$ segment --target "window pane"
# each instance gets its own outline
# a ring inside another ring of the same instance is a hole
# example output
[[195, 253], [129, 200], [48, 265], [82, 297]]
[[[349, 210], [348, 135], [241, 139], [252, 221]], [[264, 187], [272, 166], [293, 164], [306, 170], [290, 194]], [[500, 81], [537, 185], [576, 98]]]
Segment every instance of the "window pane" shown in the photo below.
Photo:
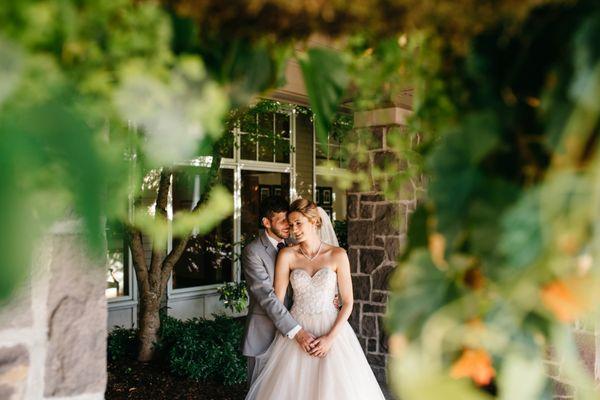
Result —
[[275, 147], [275, 161], [281, 163], [290, 163], [290, 141], [287, 139], [277, 139]]
[[346, 190], [338, 186], [335, 176], [316, 175], [317, 184], [315, 198], [318, 205], [322, 207], [332, 220], [340, 246], [345, 247], [347, 242], [346, 219]]
[[341, 154], [341, 150], [340, 146], [330, 145], [329, 148], [329, 160], [330, 160], [334, 162], [336, 166], [339, 166]]
[[106, 274], [107, 284], [105, 292], [107, 298], [113, 298], [121, 296], [127, 296], [129, 293], [129, 277], [128, 248], [124, 226], [120, 221], [108, 221], [106, 225], [107, 253], [107, 272]]
[[328, 134], [328, 139], [330, 144], [335, 145], [339, 145], [339, 143], [338, 139], [334, 136], [330, 134], [329, 136]]
[[[229, 217], [206, 235], [194, 234], [192, 235], [182, 256], [175, 266], [173, 273], [173, 288], [177, 289], [209, 285], [232, 280], [233, 236], [233, 217]], [[174, 177], [173, 184], [173, 205], [174, 211], [185, 209], [189, 210], [202, 195], [203, 182], [206, 178], [207, 168], [188, 167], [177, 172]], [[231, 192], [233, 192], [233, 169], [220, 169], [218, 181]], [[179, 240], [173, 239], [173, 247], [177, 246]]]
[[235, 135], [231, 132], [226, 132], [225, 135], [227, 136], [224, 140], [224, 144], [222, 148], [221, 149], [221, 156], [225, 158], [234, 158], [234, 143]]
[[315, 143], [315, 159], [316, 165], [323, 165], [327, 159], [327, 155], [325, 151], [324, 150], [324, 146], [319, 143]]
[[288, 114], [276, 113], [276, 123], [275, 132], [278, 137], [289, 138], [290, 136], [290, 117]]
[[241, 158], [248, 160], [257, 160], [257, 152], [256, 148], [255, 135], [243, 134], [241, 136]]
[[259, 134], [263, 134], [272, 135], [274, 132], [274, 114], [270, 112], [262, 113], [258, 115]]
[[252, 133], [256, 132], [257, 128], [257, 118], [255, 114], [251, 113], [245, 113], [240, 119], [240, 130], [243, 132], [248, 133]]
[[258, 160], [261, 161], [273, 162], [274, 158], [274, 145], [272, 137], [261, 136], [258, 141], [259, 149]]
[[270, 195], [280, 195], [289, 201], [289, 174], [285, 173], [254, 171], [242, 170], [242, 177], [241, 197], [242, 203], [241, 224], [242, 242], [244, 243], [256, 236], [259, 232], [261, 225], [259, 216], [261, 200]]

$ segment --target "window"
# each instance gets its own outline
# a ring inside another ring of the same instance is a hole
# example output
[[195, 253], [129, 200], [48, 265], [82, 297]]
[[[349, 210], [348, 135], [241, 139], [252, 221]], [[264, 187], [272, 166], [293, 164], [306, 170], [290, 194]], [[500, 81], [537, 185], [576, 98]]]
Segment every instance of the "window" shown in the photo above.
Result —
[[266, 197], [273, 195], [280, 195], [289, 201], [290, 177], [288, 173], [258, 171], [244, 170], [242, 173], [241, 198], [241, 224], [242, 242], [246, 242], [256, 236], [262, 227], [260, 219], [260, 213], [261, 201]]
[[105, 292], [107, 298], [115, 298], [129, 295], [129, 257], [128, 246], [124, 227], [122, 223], [118, 221], [108, 221], [106, 225], [107, 253], [107, 261], [106, 280], [107, 284]]
[[[233, 217], [231, 216], [223, 221], [209, 233], [204, 235], [193, 232], [181, 257], [174, 267], [172, 280], [174, 289], [179, 289], [216, 284], [231, 281], [233, 277]], [[208, 168], [187, 166], [179, 169], [174, 174], [172, 196], [173, 212], [184, 210], [191, 210], [202, 197], [207, 179]], [[219, 169], [218, 182], [224, 186], [233, 194], [233, 169]], [[173, 247], [177, 245], [179, 240], [174, 238]]]
[[266, 112], [255, 115], [251, 113], [240, 120], [240, 158], [246, 160], [282, 163], [290, 163], [290, 150], [291, 146], [290, 139], [290, 114], [279, 112]]
[[323, 166], [325, 165], [340, 168], [344, 168], [346, 165], [346, 161], [341, 148], [340, 143], [333, 135], [328, 134], [326, 140], [320, 142], [318, 137], [315, 138], [315, 162], [317, 166]]

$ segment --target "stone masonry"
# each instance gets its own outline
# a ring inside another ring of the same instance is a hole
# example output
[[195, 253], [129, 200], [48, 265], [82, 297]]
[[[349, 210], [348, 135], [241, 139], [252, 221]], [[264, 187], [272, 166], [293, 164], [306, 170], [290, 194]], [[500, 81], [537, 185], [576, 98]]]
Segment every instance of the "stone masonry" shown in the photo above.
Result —
[[[369, 138], [366, 144], [368, 156], [361, 160], [351, 160], [350, 166], [353, 172], [365, 174], [370, 179], [367, 189], [357, 187], [348, 192], [347, 207], [348, 229], [348, 252], [351, 268], [355, 301], [350, 321], [357, 335], [369, 362], [377, 378], [385, 387], [388, 356], [387, 340], [383, 320], [386, 310], [388, 291], [388, 280], [397, 265], [397, 257], [405, 245], [409, 215], [417, 207], [417, 200], [425, 186], [425, 177], [412, 178], [388, 199], [382, 191], [386, 176], [380, 173], [382, 165], [393, 163], [395, 171], [402, 172], [405, 166], [399, 156], [391, 149], [386, 140], [391, 130], [401, 131], [410, 112], [403, 108], [394, 107], [355, 114], [355, 129], [363, 131], [363, 137]], [[591, 376], [600, 380], [600, 332], [597, 326], [579, 323], [573, 326], [573, 336], [584, 367]], [[551, 380], [555, 400], [575, 399], [577, 395], [576, 390], [568, 379], [564, 364], [550, 349], [546, 363], [547, 373]]]
[[91, 400], [104, 398], [106, 379], [106, 304], [104, 296], [104, 269], [101, 262], [91, 260], [82, 246], [82, 234], [76, 221], [58, 224], [42, 241], [34, 260], [29, 280], [19, 289], [10, 303], [0, 308], [0, 399], [14, 400], [27, 399], [58, 399]]
[[397, 264], [397, 258], [406, 242], [408, 216], [416, 208], [416, 195], [418, 189], [411, 180], [392, 198], [386, 198], [381, 190], [381, 176], [372, 172], [386, 163], [402, 163], [387, 145], [386, 137], [391, 129], [401, 129], [409, 112], [399, 108], [391, 108], [355, 114], [355, 128], [360, 129], [370, 138], [367, 146], [368, 160], [360, 162], [350, 162], [353, 171], [366, 173], [370, 181], [367, 190], [356, 188], [348, 192], [347, 207], [348, 229], [348, 251], [352, 275], [355, 302], [350, 322], [356, 332], [366, 354], [368, 360], [378, 380], [385, 385], [388, 354], [387, 340], [383, 320], [385, 314], [388, 294], [388, 280]]

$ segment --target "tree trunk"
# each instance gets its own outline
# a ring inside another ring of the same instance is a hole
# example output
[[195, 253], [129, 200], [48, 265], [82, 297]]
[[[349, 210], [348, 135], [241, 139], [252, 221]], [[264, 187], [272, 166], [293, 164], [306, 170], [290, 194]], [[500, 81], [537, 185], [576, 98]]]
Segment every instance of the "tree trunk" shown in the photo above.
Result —
[[152, 298], [155, 297], [151, 295], [149, 296], [140, 296], [140, 315], [138, 316], [139, 320], [139, 335], [140, 343], [138, 361], [147, 362], [152, 360], [154, 356], [154, 347], [158, 340], [158, 334], [160, 327], [160, 316], [159, 312], [160, 306], [160, 300]]
[[[160, 305], [168, 280], [175, 265], [185, 250], [190, 235], [181, 238], [178, 244], [167, 255], [153, 246], [151, 260], [148, 268], [144, 249], [141, 231], [133, 226], [129, 226], [130, 244], [133, 257], [133, 261], [139, 288], [140, 299], [138, 320], [139, 324], [139, 337], [140, 343], [138, 360], [144, 362], [152, 360], [154, 356], [154, 347], [157, 342], [160, 325]], [[161, 173], [157, 195], [155, 218], [166, 220], [167, 216], [166, 209], [172, 171], [165, 168]], [[221, 162], [220, 149], [224, 142], [223, 138], [216, 144], [208, 178], [202, 192], [207, 194], [215, 184]], [[202, 196], [202, 200], [197, 203], [192, 211], [194, 213], [209, 196]]]

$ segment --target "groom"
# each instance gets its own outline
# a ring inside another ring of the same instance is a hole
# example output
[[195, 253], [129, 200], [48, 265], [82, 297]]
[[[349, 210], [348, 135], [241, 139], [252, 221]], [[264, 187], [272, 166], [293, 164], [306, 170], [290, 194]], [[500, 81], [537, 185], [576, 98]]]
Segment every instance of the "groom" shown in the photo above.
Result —
[[264, 231], [244, 248], [242, 255], [242, 267], [245, 277], [250, 298], [249, 307], [242, 347], [243, 355], [248, 358], [248, 383], [252, 383], [256, 377], [256, 372], [261, 370], [261, 363], [266, 361], [264, 354], [273, 340], [277, 331], [286, 336], [291, 340], [296, 340], [305, 351], [310, 351], [310, 346], [315, 337], [301, 328], [285, 307], [290, 305], [290, 298], [286, 296], [285, 306], [275, 296], [273, 285], [276, 258], [279, 250], [286, 246], [285, 239], [289, 239], [289, 225], [287, 221], [288, 203], [280, 196], [271, 196], [261, 202], [260, 216]]

